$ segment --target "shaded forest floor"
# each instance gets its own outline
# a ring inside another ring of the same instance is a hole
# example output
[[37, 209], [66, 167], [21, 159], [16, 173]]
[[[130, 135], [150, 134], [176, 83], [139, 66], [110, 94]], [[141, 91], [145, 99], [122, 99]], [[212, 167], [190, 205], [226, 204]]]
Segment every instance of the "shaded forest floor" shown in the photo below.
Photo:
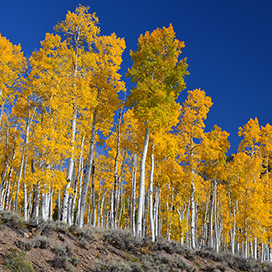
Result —
[[104, 231], [94, 228], [84, 228], [80, 229], [73, 226], [69, 228], [67, 224], [52, 222], [43, 222], [39, 224], [30, 222], [26, 223], [19, 217], [13, 213], [5, 212], [0, 212], [0, 271], [16, 271], [25, 272], [38, 271], [42, 272], [57, 271], [129, 271], [133, 272], [142, 271], [178, 271], [183, 272], [204, 271], [213, 272], [252, 271], [272, 271], [272, 264], [268, 263], [261, 263], [251, 259], [245, 259], [239, 256], [234, 256], [230, 254], [218, 254], [210, 250], [194, 251], [190, 250], [175, 242], [169, 242], [164, 239], [160, 239], [152, 244], [151, 239], [140, 239], [133, 237], [130, 232], [123, 230], [114, 230]]

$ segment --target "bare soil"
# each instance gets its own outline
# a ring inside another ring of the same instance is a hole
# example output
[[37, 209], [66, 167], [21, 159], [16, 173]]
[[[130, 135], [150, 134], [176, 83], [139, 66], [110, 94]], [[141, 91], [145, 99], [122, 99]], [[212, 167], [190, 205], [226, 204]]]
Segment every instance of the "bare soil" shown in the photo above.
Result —
[[[182, 272], [187, 271], [231, 272], [236, 271], [272, 271], [271, 267], [251, 260], [251, 264], [244, 260], [240, 260], [238, 256], [232, 261], [226, 257], [222, 258], [212, 252], [207, 251], [195, 252], [185, 249], [181, 252], [175, 248], [175, 245], [163, 240], [159, 243], [152, 245], [151, 241], [143, 242], [135, 241], [135, 247], [133, 244], [133, 236], [127, 232], [118, 231], [106, 232], [92, 230], [88, 232], [87, 229], [83, 231], [76, 228], [60, 225], [56, 228], [53, 222], [39, 225], [14, 222], [12, 220], [7, 223], [2, 221], [0, 228], [0, 271], [34, 271], [84, 271], [130, 271], [134, 272], [139, 271], [178, 271]], [[18, 270], [7, 268], [7, 264], [12, 254], [24, 259], [28, 263], [32, 264], [33, 270], [20, 268]], [[35, 246], [35, 240], [44, 239], [50, 243], [44, 248]]]

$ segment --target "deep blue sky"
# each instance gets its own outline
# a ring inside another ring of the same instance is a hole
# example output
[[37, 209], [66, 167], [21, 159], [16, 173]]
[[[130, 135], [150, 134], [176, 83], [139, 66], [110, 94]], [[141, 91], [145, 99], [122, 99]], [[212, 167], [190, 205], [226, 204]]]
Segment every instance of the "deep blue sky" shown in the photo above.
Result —
[[[185, 41], [186, 46], [182, 57], [188, 57], [190, 75], [186, 77], [187, 86], [189, 90], [196, 88], [204, 89], [208, 95], [212, 97], [214, 103], [206, 122], [208, 131], [216, 124], [230, 133], [231, 152], [235, 152], [240, 141], [238, 134], [238, 127], [244, 125], [251, 118], [257, 117], [261, 125], [272, 122], [272, 1], [266, 0], [255, 1], [251, 0], [175, 0], [169, 1], [155, 0], [140, 0], [136, 1], [124, 0], [109, 1], [105, 0], [93, 1], [84, 0], [79, 2], [75, 0], [25, 0], [10, 0], [1, 2], [0, 17], [0, 33], [5, 36], [14, 44], [20, 43], [26, 56], [30, 56], [32, 52], [40, 47], [40, 41], [44, 39], [46, 32], [53, 32], [53, 27], [59, 21], [64, 20], [67, 10], [74, 11], [78, 4], [90, 6], [90, 12], [96, 12], [100, 21], [101, 34], [110, 34], [114, 32], [120, 37], [125, 37], [127, 48], [123, 56], [124, 60], [121, 71], [123, 75], [131, 64], [129, 53], [130, 49], [136, 50], [138, 36], [159, 27], [167, 26], [172, 23], [178, 39]], [[181, 95], [179, 101], [183, 102], [186, 96], [186, 90]], [[129, 89], [130, 85], [129, 80], [124, 78]]]

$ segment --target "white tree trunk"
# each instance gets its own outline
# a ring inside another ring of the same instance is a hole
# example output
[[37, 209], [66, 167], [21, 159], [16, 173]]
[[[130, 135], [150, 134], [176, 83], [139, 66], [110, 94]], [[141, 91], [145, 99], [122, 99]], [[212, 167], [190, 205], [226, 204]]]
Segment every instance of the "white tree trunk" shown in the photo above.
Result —
[[21, 162], [18, 175], [17, 188], [16, 192], [15, 201], [14, 211], [17, 212], [18, 212], [18, 198], [20, 186], [20, 184], [22, 176], [24, 160], [24, 154], [22, 154]]
[[54, 191], [52, 188], [49, 193], [49, 220], [53, 221], [52, 220], [53, 218], [53, 195]]
[[83, 166], [83, 147], [84, 143], [85, 135], [83, 135], [81, 143], [81, 151], [78, 166], [78, 172], [75, 180], [74, 187], [74, 194], [72, 199], [71, 210], [70, 208], [71, 216], [71, 221], [73, 225], [75, 217], [74, 219], [75, 205], [78, 191], [78, 183], [80, 188], [82, 178]]
[[92, 206], [92, 226], [95, 227], [96, 225], [96, 213], [95, 196], [95, 164], [93, 159], [92, 170], [92, 200], [91, 198]]
[[95, 143], [96, 127], [96, 109], [93, 114], [93, 119], [91, 136], [90, 145], [90, 149], [87, 163], [87, 167], [86, 172], [83, 183], [83, 187], [81, 195], [81, 200], [80, 207], [79, 213], [80, 211], [79, 218], [78, 226], [83, 228], [85, 210], [85, 206], [86, 202], [88, 187], [90, 179], [91, 172], [93, 160]]
[[5, 211], [8, 211], [9, 210], [8, 207], [10, 193], [11, 181], [11, 180], [13, 169], [12, 165], [9, 172], [9, 175], [7, 183], [7, 187], [5, 201]]
[[114, 227], [114, 192], [115, 191], [111, 190], [110, 205], [110, 228], [113, 229]]
[[28, 203], [27, 198], [28, 200], [27, 193], [27, 187], [25, 181], [23, 185], [24, 195], [24, 221], [27, 221], [28, 220], [28, 216], [27, 209], [28, 205], [27, 205]]
[[104, 219], [104, 215], [103, 210], [104, 202], [106, 195], [106, 191], [105, 193], [103, 189], [103, 194], [100, 207], [100, 218], [101, 220], [100, 227], [104, 229], [104, 221], [105, 223]]
[[58, 200], [57, 198], [58, 204], [58, 221], [62, 220], [61, 219], [61, 209], [62, 211], [61, 206], [61, 200], [60, 191], [58, 191]]
[[41, 194], [41, 213], [42, 219], [43, 221], [47, 221], [49, 218], [49, 193], [43, 193], [45, 194]]
[[155, 234], [155, 238], [159, 237], [158, 236], [158, 231], [159, 233], [158, 228], [159, 230], [158, 223], [159, 220], [158, 219], [159, 201], [159, 192], [158, 188], [155, 188], [155, 196], [154, 203], [153, 214], [154, 222]]
[[139, 190], [138, 207], [137, 222], [136, 235], [140, 237], [142, 237], [142, 225], [143, 213], [145, 197], [145, 165], [148, 148], [149, 138], [149, 130], [147, 127], [145, 130], [145, 134], [143, 150], [141, 159], [140, 168], [140, 173]]
[[134, 154], [133, 157], [133, 167], [131, 185], [131, 195], [130, 212], [130, 229], [132, 232], [135, 237], [136, 232], [135, 227], [135, 211], [136, 191], [136, 186], [137, 168], [138, 161], [137, 158], [137, 154]]
[[[70, 158], [69, 158], [67, 174], [67, 184], [65, 187], [63, 202], [62, 209], [62, 222], [63, 222], [67, 223], [69, 198], [69, 194], [68, 190], [71, 186], [73, 177], [74, 165], [74, 157], [72, 153]], [[76, 131], [76, 127], [77, 109], [76, 111], [75, 109], [71, 127], [71, 151], [73, 154], [74, 146]]]
[[258, 247], [257, 239], [258, 238], [254, 237], [254, 259], [257, 260], [257, 259], [258, 255], [257, 257]]
[[194, 181], [192, 181], [192, 190], [190, 199], [191, 201], [191, 245], [192, 249], [194, 249], [196, 248], [195, 233], [195, 188]]
[[208, 247], [212, 248], [214, 247], [213, 238], [213, 219], [214, 203], [214, 191], [213, 180], [211, 180], [211, 186], [210, 199], [210, 203], [209, 218], [209, 222], [208, 239]]
[[[151, 157], [151, 169], [150, 173], [149, 190], [149, 213], [150, 229], [152, 242], [156, 241], [155, 240], [154, 222], [153, 211], [153, 184], [154, 166], [154, 155], [152, 152]], [[153, 143], [152, 150], [154, 149], [154, 145]]]
[[122, 109], [121, 109], [116, 130], [117, 132], [117, 144], [115, 160], [114, 171], [114, 197], [113, 208], [113, 212], [114, 228], [116, 228], [117, 220], [117, 196], [118, 192], [117, 192], [118, 174], [118, 165], [120, 153], [120, 137], [121, 125], [122, 113]]

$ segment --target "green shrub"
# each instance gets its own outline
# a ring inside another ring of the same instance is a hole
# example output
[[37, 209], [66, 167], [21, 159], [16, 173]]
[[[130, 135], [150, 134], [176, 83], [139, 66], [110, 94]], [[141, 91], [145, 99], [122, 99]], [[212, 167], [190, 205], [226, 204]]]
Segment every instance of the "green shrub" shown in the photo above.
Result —
[[171, 259], [167, 256], [162, 256], [161, 261], [163, 264], [167, 264], [171, 263]]
[[132, 270], [132, 272], [142, 272], [143, 270], [141, 263], [129, 261], [129, 264]]
[[73, 245], [69, 243], [67, 244], [66, 244], [64, 248], [68, 257], [69, 257], [73, 256], [74, 252], [73, 249]]
[[55, 256], [53, 260], [53, 266], [56, 268], [67, 268], [68, 264], [68, 255], [66, 251], [66, 248], [61, 246], [62, 245], [57, 244], [53, 250], [53, 251], [55, 254]]
[[40, 236], [36, 236], [33, 241], [34, 243], [34, 247], [37, 248], [45, 249], [49, 248], [51, 244], [50, 239], [49, 239], [46, 237]]
[[168, 269], [166, 265], [164, 264], [160, 264], [162, 265], [158, 266], [158, 270], [156, 271], [163, 272], [168, 271]]
[[182, 270], [183, 271], [185, 271], [189, 272], [193, 271], [193, 268], [188, 265], [185, 261], [180, 258], [174, 258], [174, 259], [172, 263], [173, 266]]
[[89, 248], [89, 244], [84, 237], [79, 237], [78, 243], [80, 247], [85, 248], [83, 249], [88, 249]]
[[68, 232], [69, 228], [68, 224], [61, 222], [56, 222], [56, 231], [57, 231], [64, 234]]
[[115, 247], [121, 250], [128, 250], [134, 252], [136, 255], [137, 251], [137, 248], [139, 248], [143, 246], [142, 240], [138, 238], [133, 236], [129, 231], [118, 229], [114, 229], [116, 230], [109, 230], [104, 232], [102, 239], [106, 242]]
[[263, 271], [266, 272], [271, 272], [272, 270], [272, 264], [269, 262], [266, 261], [262, 263], [263, 265]]
[[251, 258], [246, 258], [238, 256], [234, 256], [235, 260], [235, 264], [236, 268], [237, 268], [242, 271], [255, 272], [262, 271], [261, 264], [255, 260]]
[[196, 253], [197, 255], [202, 257], [208, 259], [218, 262], [222, 262], [224, 259], [223, 255], [221, 253], [221, 255], [212, 250], [209, 250], [205, 249], [207, 250], [197, 251]]
[[15, 251], [14, 251], [8, 255], [4, 257], [5, 267], [5, 269], [8, 269], [14, 272], [34, 272], [34, 270], [31, 262], [28, 261], [22, 253], [19, 253]]
[[219, 264], [218, 266], [217, 264], [217, 269], [222, 272], [225, 272], [226, 270], [226, 268], [224, 264]]
[[33, 240], [27, 241], [17, 240], [15, 243], [15, 245], [19, 248], [24, 251], [30, 251], [33, 247], [38, 248], [45, 249], [49, 247], [50, 247], [50, 240], [48, 238], [41, 236], [36, 236]]
[[30, 251], [34, 246], [34, 245], [33, 241], [27, 241], [17, 240], [15, 243], [15, 245], [19, 248], [24, 251]]
[[25, 223], [21, 217], [17, 214], [12, 212], [4, 211], [0, 211], [0, 221], [3, 225], [4, 224], [9, 227], [13, 228], [17, 227], [21, 227], [25, 226]]
[[39, 224], [37, 229], [41, 230], [41, 235], [45, 235], [47, 236], [51, 234], [56, 231], [56, 225], [54, 221], [47, 220], [49, 221], [44, 221]]
[[70, 262], [71, 260], [72, 265], [76, 266], [75, 267], [80, 264], [80, 259], [75, 256], [72, 256]]
[[126, 263], [119, 262], [113, 261], [109, 262], [103, 261], [97, 261], [91, 269], [91, 271], [96, 272], [131, 272], [133, 271], [131, 267]]
[[159, 239], [154, 242], [153, 249], [156, 251], [160, 251], [164, 250], [165, 252], [169, 254], [173, 254], [175, 252], [175, 248], [174, 248], [172, 243], [168, 241], [164, 238], [157, 238]]
[[54, 258], [52, 263], [55, 268], [63, 268], [69, 271], [71, 271], [74, 269], [69, 265], [69, 261], [75, 266], [77, 266], [78, 265], [80, 261], [79, 260], [75, 255], [74, 257], [73, 245], [71, 244], [67, 244], [64, 246], [57, 244], [53, 250], [53, 251], [55, 254]]
[[74, 225], [70, 227], [69, 230], [71, 233], [78, 237], [84, 238], [91, 241], [98, 241], [99, 239], [98, 234], [100, 234], [101, 230], [92, 227], [84, 228], [78, 228], [78, 227]]

